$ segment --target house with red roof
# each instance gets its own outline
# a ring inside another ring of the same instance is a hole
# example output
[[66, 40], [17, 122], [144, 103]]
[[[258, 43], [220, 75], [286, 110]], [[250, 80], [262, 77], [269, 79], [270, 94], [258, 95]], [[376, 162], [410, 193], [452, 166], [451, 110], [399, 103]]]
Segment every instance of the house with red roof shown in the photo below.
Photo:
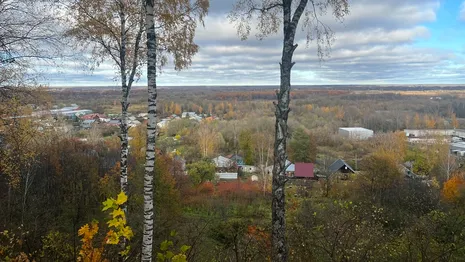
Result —
[[294, 178], [299, 179], [313, 179], [317, 180], [318, 178], [314, 173], [314, 164], [312, 163], [295, 163], [295, 171], [293, 175]]

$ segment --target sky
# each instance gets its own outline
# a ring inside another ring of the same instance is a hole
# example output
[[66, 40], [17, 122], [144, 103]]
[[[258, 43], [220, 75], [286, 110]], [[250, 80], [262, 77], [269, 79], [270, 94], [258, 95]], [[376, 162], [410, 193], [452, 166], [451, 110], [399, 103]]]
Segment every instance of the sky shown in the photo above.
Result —
[[[315, 43], [311, 42], [307, 45], [305, 31], [298, 30], [296, 41], [299, 45], [294, 55], [295, 65], [292, 72], [292, 84], [297, 85], [381, 84], [465, 84], [465, 1], [454, 0], [350, 0], [350, 13], [342, 23], [328, 16], [323, 19], [333, 29], [335, 36], [330, 55], [321, 62], [318, 57]], [[160, 86], [247, 85], [279, 85], [279, 64], [282, 47], [282, 32], [258, 41], [253, 32], [248, 40], [242, 41], [237, 35], [235, 26], [229, 22], [227, 16], [236, 0], [210, 0], [210, 10], [204, 27], [199, 26], [195, 39], [200, 48], [190, 68], [179, 72], [174, 71], [171, 65], [167, 65], [157, 79]], [[51, 86], [115, 86], [119, 84], [115, 67], [109, 62], [105, 62], [92, 71], [85, 65], [71, 60], [62, 62], [59, 67], [43, 67], [44, 81]], [[145, 74], [136, 85], [145, 85]]]

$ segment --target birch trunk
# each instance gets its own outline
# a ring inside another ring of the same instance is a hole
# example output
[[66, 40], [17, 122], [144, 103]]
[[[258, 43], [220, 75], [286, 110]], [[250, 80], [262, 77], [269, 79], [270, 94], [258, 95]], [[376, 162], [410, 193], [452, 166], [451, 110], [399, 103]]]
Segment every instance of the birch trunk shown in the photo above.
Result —
[[280, 65], [280, 89], [277, 93], [278, 102], [275, 106], [275, 117], [276, 115], [275, 130], [274, 161], [272, 185], [272, 261], [276, 262], [288, 260], [288, 248], [286, 238], [285, 205], [285, 184], [287, 180], [285, 175], [287, 155], [286, 152], [287, 144], [288, 128], [287, 123], [289, 111], [291, 80], [291, 70], [294, 64], [292, 61], [293, 53], [297, 47], [294, 43], [294, 39], [297, 25], [300, 18], [307, 3], [307, 0], [301, 0], [291, 20], [291, 10], [292, 0], [283, 0], [283, 13], [284, 33], [282, 57]]
[[147, 51], [147, 67], [148, 89], [148, 112], [147, 135], [146, 158], [144, 181], [144, 212], [142, 252], [141, 261], [148, 262], [152, 261], [153, 240], [154, 220], [153, 182], [155, 158], [156, 122], [156, 99], [157, 95], [156, 84], [156, 36], [154, 24], [154, 17], [153, 0], [146, 0], [145, 10], [146, 14]]
[[[119, 57], [120, 55], [120, 72], [122, 88], [122, 94], [121, 101], [122, 111], [120, 123], [120, 145], [121, 149], [120, 156], [120, 184], [121, 190], [128, 196], [128, 191], [127, 187], [128, 183], [128, 169], [127, 165], [128, 151], [128, 110], [129, 104], [128, 99], [130, 88], [127, 84], [126, 63], [126, 15], [124, 12], [124, 7], [121, 7], [119, 15], [120, 15], [120, 27], [121, 47]], [[122, 208], [127, 216], [127, 206], [125, 203]]]

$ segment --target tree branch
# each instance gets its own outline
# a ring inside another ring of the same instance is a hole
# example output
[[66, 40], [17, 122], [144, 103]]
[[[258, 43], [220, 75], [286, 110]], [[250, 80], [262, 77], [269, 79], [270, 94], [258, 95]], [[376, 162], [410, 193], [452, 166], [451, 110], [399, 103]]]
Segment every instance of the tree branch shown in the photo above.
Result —
[[[298, 23], [307, 5], [308, 1], [309, 0], [301, 0], [297, 8], [296, 9], [292, 18], [292, 23], [295, 25], [293, 26], [297, 26]], [[314, 5], [314, 1], [312, 0], [312, 4]]]

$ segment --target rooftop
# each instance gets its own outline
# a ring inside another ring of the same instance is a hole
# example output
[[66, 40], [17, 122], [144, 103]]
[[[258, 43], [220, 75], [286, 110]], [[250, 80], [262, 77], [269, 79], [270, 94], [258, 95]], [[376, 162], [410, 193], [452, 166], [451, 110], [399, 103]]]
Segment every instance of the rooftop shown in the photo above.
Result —
[[372, 130], [360, 127], [340, 127], [339, 129], [345, 130], [348, 131], [372, 131]]

